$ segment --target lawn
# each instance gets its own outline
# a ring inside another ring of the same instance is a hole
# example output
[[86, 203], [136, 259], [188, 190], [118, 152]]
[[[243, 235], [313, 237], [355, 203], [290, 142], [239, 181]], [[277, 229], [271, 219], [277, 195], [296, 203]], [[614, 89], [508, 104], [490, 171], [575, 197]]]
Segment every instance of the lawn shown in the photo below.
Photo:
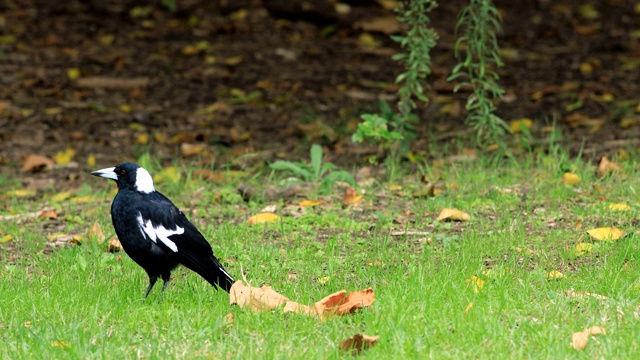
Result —
[[[560, 153], [522, 155], [517, 161], [484, 156], [465, 161], [437, 161], [389, 182], [377, 177], [356, 189], [365, 196], [358, 204], [342, 206], [343, 187], [334, 185], [329, 193], [308, 195], [326, 202], [310, 208], [295, 205], [303, 198], [245, 202], [235, 189], [240, 181], [257, 187], [285, 179], [285, 174], [222, 174], [217, 181], [199, 179], [193, 164], [176, 163], [179, 178], [167, 176], [155, 185], [182, 209], [213, 245], [214, 251], [231, 274], [249, 280], [252, 286], [271, 285], [276, 291], [300, 303], [311, 304], [338, 290], [354, 291], [372, 287], [376, 297], [373, 306], [349, 315], [320, 319], [276, 310], [260, 312], [229, 305], [229, 294], [218, 292], [190, 270], [178, 268], [165, 294], [157, 287], [144, 299], [148, 277], [124, 252], [110, 253], [90, 230], [95, 222], [108, 240], [113, 234], [109, 213], [110, 202], [115, 193], [112, 183], [82, 173], [82, 186], [62, 196], [55, 186], [35, 192], [23, 192], [19, 177], [0, 177], [3, 190], [0, 227], [0, 330], [0, 357], [9, 359], [36, 358], [243, 358], [322, 359], [351, 357], [338, 346], [342, 340], [358, 333], [380, 337], [376, 346], [362, 352], [361, 358], [425, 359], [462, 358], [637, 358], [640, 354], [638, 301], [640, 294], [637, 228], [639, 209], [636, 155], [613, 158], [621, 169], [598, 179], [593, 161], [569, 158]], [[607, 334], [591, 336], [583, 351], [571, 347], [572, 334], [594, 326], [605, 328]], [[596, 241], [586, 231], [601, 227], [616, 227], [628, 233], [617, 240]], [[279, 222], [249, 225], [247, 218], [274, 204]], [[470, 214], [469, 221], [435, 221], [442, 208], [455, 208]], [[52, 247], [50, 237], [63, 234], [79, 239], [81, 243]], [[46, 208], [54, 208], [56, 219], [20, 216]], [[436, 195], [425, 197], [423, 176], [436, 183]], [[582, 181], [569, 186], [562, 181], [565, 172], [575, 173]], [[625, 204], [631, 207], [612, 211], [611, 204]], [[163, 172], [157, 164], [149, 169], [153, 173]]]

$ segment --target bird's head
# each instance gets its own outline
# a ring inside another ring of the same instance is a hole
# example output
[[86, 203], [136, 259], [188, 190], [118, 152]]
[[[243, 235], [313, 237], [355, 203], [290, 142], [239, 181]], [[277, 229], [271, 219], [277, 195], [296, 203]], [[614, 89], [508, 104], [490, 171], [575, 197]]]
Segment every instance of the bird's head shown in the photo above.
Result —
[[147, 170], [134, 163], [128, 162], [124, 162], [114, 167], [106, 168], [91, 172], [92, 175], [115, 180], [120, 190], [126, 188], [144, 193], [150, 193], [155, 191], [152, 177]]

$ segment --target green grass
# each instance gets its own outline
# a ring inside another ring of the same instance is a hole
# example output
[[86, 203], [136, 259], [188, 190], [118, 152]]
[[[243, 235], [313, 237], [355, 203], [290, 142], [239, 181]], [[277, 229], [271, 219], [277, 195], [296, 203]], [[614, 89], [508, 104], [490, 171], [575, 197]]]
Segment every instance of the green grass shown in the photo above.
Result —
[[[53, 204], [61, 214], [60, 220], [0, 221], [0, 237], [11, 233], [16, 239], [0, 245], [0, 358], [243, 358], [321, 359], [350, 357], [337, 348], [341, 340], [357, 333], [381, 336], [378, 345], [362, 354], [362, 358], [551, 358], [636, 358], [640, 353], [638, 316], [640, 292], [638, 255], [640, 248], [635, 230], [639, 215], [637, 162], [621, 161], [622, 173], [598, 180], [591, 165], [579, 160], [528, 155], [525, 161], [513, 162], [482, 158], [473, 162], [448, 164], [441, 168], [425, 167], [427, 173], [440, 176], [442, 193], [432, 198], [412, 198], [424, 186], [415, 175], [403, 178], [401, 191], [390, 191], [385, 183], [370, 187], [361, 206], [341, 208], [341, 191], [335, 188], [327, 204], [307, 209], [300, 218], [286, 215], [299, 210], [280, 206], [281, 223], [249, 227], [244, 220], [268, 204], [243, 202], [235, 192], [238, 179], [213, 184], [197, 180], [155, 186], [183, 208], [204, 233], [229, 271], [239, 277], [242, 268], [255, 287], [265, 283], [295, 301], [310, 304], [339, 289], [356, 290], [373, 287], [377, 298], [372, 309], [324, 321], [279, 311], [257, 313], [228, 305], [228, 294], [216, 291], [189, 270], [178, 268], [167, 291], [161, 295], [159, 285], [145, 300], [146, 274], [124, 254], [112, 254], [92, 243], [42, 253], [50, 233], [84, 234], [95, 220], [109, 237], [112, 233], [108, 211], [114, 188], [103, 180], [87, 177], [76, 195], [95, 195], [105, 202]], [[573, 249], [578, 242], [592, 242], [584, 231], [599, 226], [617, 226], [630, 234], [616, 242], [594, 243], [592, 252], [579, 257]], [[29, 212], [48, 204], [55, 190], [47, 190], [30, 199], [4, 196], [2, 214]], [[571, 334], [594, 325], [605, 327], [608, 335], [593, 337], [583, 351], [570, 348]], [[471, 213], [472, 220], [464, 223], [441, 223], [434, 220], [443, 207], [454, 207]], [[426, 236], [390, 236], [390, 231], [406, 228], [392, 221], [399, 215], [408, 215], [407, 230], [430, 231]], [[571, 288], [607, 296], [605, 300], [569, 297], [564, 294]], [[565, 169], [578, 173], [584, 181], [572, 187], [561, 183]], [[612, 203], [628, 203], [632, 210], [618, 213], [604, 208]], [[6, 190], [20, 186], [13, 178], [0, 177]], [[564, 273], [564, 279], [548, 280], [547, 275], [552, 269]], [[485, 284], [476, 290], [468, 279], [477, 275]], [[231, 312], [236, 320], [229, 324], [224, 319]], [[259, 185], [264, 178], [247, 179]], [[583, 228], [575, 229], [579, 219]]]

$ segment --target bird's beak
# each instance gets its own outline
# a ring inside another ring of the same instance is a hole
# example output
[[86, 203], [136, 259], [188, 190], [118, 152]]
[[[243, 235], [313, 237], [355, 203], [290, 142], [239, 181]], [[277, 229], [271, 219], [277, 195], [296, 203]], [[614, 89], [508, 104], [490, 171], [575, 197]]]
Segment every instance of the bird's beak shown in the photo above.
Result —
[[109, 167], [111, 168], [106, 168], [98, 170], [91, 172], [91, 175], [97, 176], [114, 180], [118, 180], [117, 174], [114, 172], [115, 168], [116, 167]]

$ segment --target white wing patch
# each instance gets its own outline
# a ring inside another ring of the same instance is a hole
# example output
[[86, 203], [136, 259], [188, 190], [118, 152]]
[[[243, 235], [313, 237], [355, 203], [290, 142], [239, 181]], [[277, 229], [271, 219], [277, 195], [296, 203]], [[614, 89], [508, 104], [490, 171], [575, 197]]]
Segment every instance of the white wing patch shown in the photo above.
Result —
[[180, 234], [184, 234], [184, 228], [177, 226], [176, 225], [176, 229], [167, 229], [161, 225], [154, 227], [151, 220], [144, 220], [141, 213], [135, 218], [138, 222], [139, 228], [143, 236], [147, 237], [155, 243], [159, 240], [166, 246], [173, 251], [177, 253], [178, 251], [177, 245], [173, 241], [169, 239], [169, 236]]

